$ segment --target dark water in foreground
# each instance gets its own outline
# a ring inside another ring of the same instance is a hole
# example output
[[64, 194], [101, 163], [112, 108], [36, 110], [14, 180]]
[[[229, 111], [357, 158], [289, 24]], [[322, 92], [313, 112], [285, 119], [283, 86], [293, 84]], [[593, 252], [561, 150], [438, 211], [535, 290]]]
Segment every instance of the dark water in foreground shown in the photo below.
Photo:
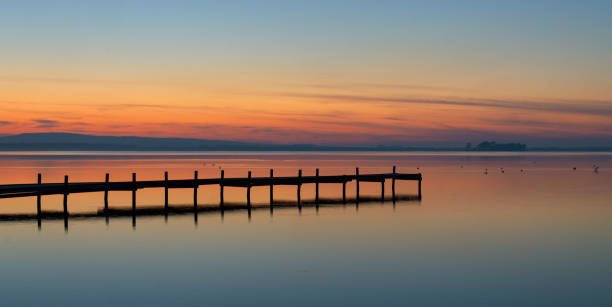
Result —
[[[329, 206], [275, 209], [272, 216], [268, 209], [254, 210], [249, 220], [246, 211], [199, 213], [196, 224], [193, 214], [139, 217], [134, 228], [131, 218], [91, 219], [71, 219], [67, 233], [62, 220], [43, 220], [39, 231], [36, 221], [0, 222], [0, 301], [2, 305], [86, 305], [95, 306], [128, 305], [166, 306], [171, 305], [312, 305], [519, 306], [612, 306], [612, 154], [496, 154], [492, 155], [386, 154], [318, 154], [96, 155], [53, 154], [49, 155], [0, 154], [0, 184], [36, 182], [36, 173], [42, 172], [44, 182], [60, 182], [67, 173], [72, 181], [104, 180], [104, 173], [111, 172], [111, 180], [130, 180], [130, 174], [137, 171], [138, 179], [161, 179], [166, 169], [174, 179], [192, 178], [194, 168], [199, 170], [200, 178], [217, 177], [221, 166], [228, 176], [245, 176], [250, 168], [255, 176], [267, 176], [271, 167], [277, 176], [294, 176], [301, 167], [308, 176], [319, 166], [322, 175], [352, 173], [357, 165], [362, 173], [387, 172], [396, 164], [400, 172], [423, 172], [423, 201], [378, 202]], [[70, 195], [70, 212], [92, 212], [102, 208], [102, 193]], [[0, 199], [0, 214], [35, 213], [35, 198]], [[163, 189], [138, 191], [138, 206], [163, 206]], [[200, 187], [198, 199], [203, 207], [218, 204], [218, 187]], [[187, 189], [170, 191], [170, 204], [191, 205], [193, 191]], [[111, 208], [131, 207], [130, 192], [111, 192]], [[269, 188], [255, 187], [252, 196], [257, 205], [266, 206]], [[61, 210], [61, 196], [43, 197], [43, 210]], [[226, 187], [226, 201], [244, 201], [245, 189]], [[321, 197], [341, 197], [341, 185], [321, 185]], [[275, 188], [276, 199], [295, 200], [295, 187]], [[361, 195], [379, 196], [380, 183], [361, 183]], [[416, 194], [416, 182], [400, 182], [396, 187], [400, 194]], [[314, 199], [314, 185], [305, 185], [302, 190], [303, 199]], [[354, 185], [350, 184], [346, 193], [354, 196]]]

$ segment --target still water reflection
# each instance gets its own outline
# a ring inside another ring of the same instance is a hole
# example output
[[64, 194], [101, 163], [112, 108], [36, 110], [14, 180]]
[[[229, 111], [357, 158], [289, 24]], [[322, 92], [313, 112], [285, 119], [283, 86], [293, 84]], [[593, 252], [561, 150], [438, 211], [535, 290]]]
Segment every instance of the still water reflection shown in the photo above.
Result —
[[[44, 220], [39, 231], [36, 220], [0, 222], [0, 296], [6, 305], [225, 305], [399, 305], [436, 306], [463, 305], [606, 306], [612, 304], [610, 293], [612, 281], [612, 188], [612, 156], [605, 154], [472, 155], [416, 154], [323, 154], [93, 155], [56, 154], [44, 155], [0, 155], [0, 184], [35, 182], [37, 173], [43, 173], [43, 182], [61, 182], [67, 173], [73, 181], [103, 180], [108, 171], [112, 180], [129, 180], [132, 172], [138, 173], [138, 179], [162, 179], [164, 170], [173, 178], [191, 178], [197, 168], [201, 178], [217, 177], [221, 166], [228, 176], [239, 177], [252, 170], [254, 176], [267, 176], [271, 167], [277, 176], [294, 176], [300, 167], [309, 176], [319, 167], [322, 175], [352, 173], [357, 165], [363, 173], [387, 172], [397, 164], [399, 172], [423, 172], [423, 199], [359, 204], [335, 205], [274, 208], [272, 215], [267, 206], [268, 188], [259, 186], [251, 190], [255, 208], [249, 216], [246, 210], [215, 211], [185, 214], [138, 216], [135, 228], [131, 216], [94, 219], [70, 218], [69, 231], [64, 231], [64, 220]], [[85, 215], [103, 208], [103, 193], [70, 194], [70, 213]], [[0, 214], [36, 213], [36, 198], [0, 199]], [[163, 188], [138, 191], [138, 207], [163, 206]], [[219, 187], [202, 187], [198, 190], [200, 207], [219, 205]], [[174, 206], [193, 206], [193, 189], [170, 190], [170, 203]], [[110, 192], [111, 208], [131, 208], [131, 192]], [[324, 184], [319, 187], [322, 198], [338, 198], [342, 194], [340, 185]], [[43, 210], [62, 210], [62, 196], [43, 197]], [[275, 199], [295, 201], [295, 187], [276, 187]], [[244, 202], [244, 188], [226, 188], [226, 202]], [[379, 183], [361, 183], [361, 195], [375, 197], [380, 194]], [[397, 182], [397, 192], [410, 195], [416, 192], [416, 182]], [[314, 199], [314, 185], [303, 185], [302, 196], [305, 201]], [[349, 183], [347, 193], [354, 196], [354, 185]]]

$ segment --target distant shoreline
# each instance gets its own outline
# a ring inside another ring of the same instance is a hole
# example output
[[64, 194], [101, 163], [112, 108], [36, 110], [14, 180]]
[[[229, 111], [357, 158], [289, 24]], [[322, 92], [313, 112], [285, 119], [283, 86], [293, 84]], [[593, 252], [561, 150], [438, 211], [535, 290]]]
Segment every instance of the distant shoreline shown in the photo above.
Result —
[[120, 153], [124, 152], [143, 153], [252, 153], [462, 153], [466, 154], [499, 153], [587, 153], [612, 152], [612, 147], [590, 148], [535, 148], [527, 150], [514, 150], [510, 151], [498, 150], [470, 150], [450, 148], [384, 148], [368, 147], [360, 148], [350, 147], [328, 148], [324, 147], [320, 148], [291, 148], [291, 146], [275, 148], [241, 149], [230, 148], [226, 149], [222, 148], [207, 149], [187, 148], [140, 148], [124, 147], [112, 148], [104, 147], [100, 148], [96, 147], [84, 148], [66, 148], [54, 147], [44, 148], [18, 147], [2, 146], [0, 143], [0, 153], [42, 153], [65, 152], [96, 153]]
[[488, 152], [482, 151], [452, 151], [448, 150], [444, 151], [75, 151], [65, 150], [63, 151], [0, 151], [0, 157], [5, 157], [18, 156], [25, 157], [29, 156], [33, 157], [50, 156], [155, 156], [216, 156], [220, 155], [237, 156], [262, 155], [344, 155], [365, 156], [369, 155], [392, 156], [396, 155], [405, 156], [425, 156], [458, 157], [464, 156], [468, 157], [489, 156], [572, 156], [597, 155], [612, 156], [612, 150], [606, 151], [492, 151]]
[[131, 152], [147, 153], [152, 152], [210, 152], [214, 153], [223, 152], [242, 152], [246, 153], [259, 152], [392, 152], [418, 153], [433, 152], [485, 153], [490, 152], [612, 152], [612, 144], [553, 146], [540, 146], [528, 147], [524, 144], [518, 143], [497, 143], [493, 141], [485, 141], [472, 148], [469, 142], [467, 147], [454, 144], [405, 144], [399, 143], [395, 145], [327, 145], [305, 144], [284, 144], [183, 138], [162, 138], [127, 136], [104, 136], [68, 133], [26, 133], [0, 137], [0, 152]]

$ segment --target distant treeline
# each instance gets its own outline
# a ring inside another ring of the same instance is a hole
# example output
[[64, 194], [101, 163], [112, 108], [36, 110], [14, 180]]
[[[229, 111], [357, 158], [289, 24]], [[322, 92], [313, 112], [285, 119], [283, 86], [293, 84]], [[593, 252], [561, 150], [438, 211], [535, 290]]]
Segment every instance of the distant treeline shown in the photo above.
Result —
[[[368, 151], [381, 152], [458, 151], [527, 151], [527, 145], [519, 143], [511, 143], [503, 144], [492, 141], [482, 142], [474, 147], [469, 143], [465, 146], [440, 145], [432, 146], [383, 145], [369, 146], [337, 146], [306, 144], [286, 144], [264, 143], [182, 138], [161, 138], [126, 136], [102, 136], [66, 133], [26, 133], [22, 134], [0, 137], [0, 151], [140, 151], [144, 152], [159, 151], [194, 152], [217, 151], [281, 151], [298, 152], [321, 151], [337, 151], [341, 152], [354, 151], [366, 152]], [[529, 151], [612, 151], [612, 146], [602, 146], [598, 147], [552, 147], [530, 148]]]
[[501, 144], [494, 141], [484, 141], [474, 147], [471, 146], [471, 142], [466, 145], [466, 150], [471, 151], [526, 151], [528, 147], [524, 144], [518, 143], [509, 143]]

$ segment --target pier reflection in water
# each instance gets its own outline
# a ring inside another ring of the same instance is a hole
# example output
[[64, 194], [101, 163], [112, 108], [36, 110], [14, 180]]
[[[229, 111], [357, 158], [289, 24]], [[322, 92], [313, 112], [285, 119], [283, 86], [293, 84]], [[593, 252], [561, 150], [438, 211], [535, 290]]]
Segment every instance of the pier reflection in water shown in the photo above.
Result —
[[199, 214], [212, 215], [218, 215], [223, 219], [225, 212], [244, 212], [250, 221], [253, 211], [268, 211], [271, 218], [276, 210], [288, 210], [292, 208], [301, 214], [303, 208], [314, 208], [317, 214], [320, 208], [352, 206], [357, 213], [360, 206], [381, 205], [391, 205], [394, 209], [397, 203], [420, 205], [421, 198], [417, 195], [394, 195], [396, 196], [383, 199], [374, 197], [360, 197], [359, 201], [355, 198], [324, 198], [299, 201], [276, 200], [273, 205], [265, 204], [247, 205], [243, 203], [227, 203], [223, 206], [212, 204], [184, 205], [165, 205], [130, 208], [101, 208], [95, 212], [70, 213], [66, 214], [62, 211], [44, 211], [34, 214], [0, 214], [0, 223], [36, 221], [39, 231], [42, 227], [43, 220], [64, 220], [64, 230], [68, 231], [69, 219], [83, 220], [94, 219], [104, 219], [108, 225], [110, 219], [121, 218], [131, 218], [133, 227], [136, 227], [137, 217], [148, 217], [163, 216], [166, 223], [169, 216], [176, 216], [193, 215], [193, 222], [197, 226]]
[[[296, 186], [275, 188], [272, 214], [269, 207], [269, 188], [253, 188], [251, 219], [246, 208], [218, 211], [219, 187], [200, 187], [197, 192], [198, 212], [193, 211], [193, 188], [170, 190], [168, 214], [163, 213], [164, 189], [138, 190], [137, 214], [132, 215], [131, 191], [110, 192], [110, 209], [125, 212], [107, 217], [103, 215], [104, 192], [69, 195], [69, 232], [64, 231], [62, 195], [43, 197], [42, 212], [60, 212], [56, 219], [43, 217], [41, 230], [37, 230], [36, 197], [0, 199], [0, 215], [27, 214], [33, 219], [0, 222], [0, 261], [2, 302], [7, 305], [51, 305], [78, 306], [86, 302], [92, 306], [132, 305], [239, 306], [249, 305], [288, 306], [338, 305], [369, 306], [384, 304], [388, 306], [418, 305], [423, 306], [553, 306], [570, 305], [611, 306], [609, 286], [612, 282], [612, 209], [611, 205], [612, 157], [604, 154], [506, 154], [502, 155], [404, 154], [253, 154], [249, 155], [209, 155], [173, 157], [148, 156], [92, 157], [38, 156], [0, 157], [0, 184], [36, 182], [36, 173], [43, 173], [43, 182], [61, 182], [67, 172], [71, 181], [103, 180], [108, 172], [113, 180], [129, 181], [135, 171], [139, 180], [161, 180], [167, 169], [171, 178], [194, 178], [194, 168], [200, 178], [218, 177], [221, 165], [227, 177], [245, 177], [250, 168], [253, 177], [269, 176], [269, 168], [275, 168], [274, 176], [294, 176], [302, 168], [305, 176], [313, 176], [318, 166], [321, 175], [353, 173], [358, 164], [361, 173], [389, 173], [389, 165], [398, 165], [398, 172], [422, 172], [425, 180], [422, 201], [404, 200], [380, 202], [380, 183], [363, 183], [360, 187], [361, 197], [375, 198], [372, 202], [323, 205], [325, 199], [339, 199], [342, 189], [337, 185], [320, 185], [320, 206], [317, 214], [315, 185], [303, 185], [301, 210], [296, 206]], [[244, 204], [246, 189], [226, 187], [225, 204]], [[398, 182], [397, 192], [415, 193], [417, 182]], [[355, 183], [347, 183], [347, 196], [355, 196]], [[293, 201], [284, 207], [281, 199]], [[388, 199], [392, 192], [387, 188], [384, 193]], [[96, 214], [91, 219], [79, 214]]]

